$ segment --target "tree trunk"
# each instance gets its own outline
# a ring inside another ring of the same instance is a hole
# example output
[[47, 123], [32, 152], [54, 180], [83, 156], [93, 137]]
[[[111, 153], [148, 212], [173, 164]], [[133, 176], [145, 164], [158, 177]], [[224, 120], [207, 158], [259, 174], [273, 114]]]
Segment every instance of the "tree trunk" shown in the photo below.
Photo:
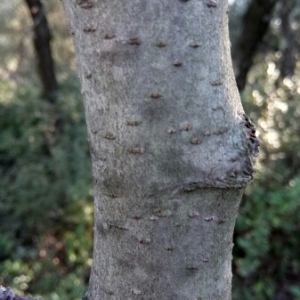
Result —
[[258, 144], [253, 126], [244, 114], [235, 82], [230, 57], [227, 22], [227, 1], [133, 0], [129, 1], [109, 0], [94, 1], [86, 0], [63, 0], [74, 39], [85, 105], [93, 167], [95, 204], [94, 250], [93, 263], [89, 287], [85, 299], [94, 300], [119, 299], [168, 300], [231, 299], [231, 268], [232, 234], [239, 204], [244, 187], [252, 180], [252, 163]]

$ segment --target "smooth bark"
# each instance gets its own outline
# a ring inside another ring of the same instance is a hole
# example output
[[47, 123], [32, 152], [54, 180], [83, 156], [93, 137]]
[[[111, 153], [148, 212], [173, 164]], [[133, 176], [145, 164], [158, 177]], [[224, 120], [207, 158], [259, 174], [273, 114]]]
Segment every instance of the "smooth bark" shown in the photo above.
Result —
[[89, 288], [85, 298], [90, 300], [123, 299], [180, 300], [203, 299], [226, 300], [231, 299], [231, 266], [232, 236], [236, 216], [243, 189], [252, 179], [253, 159], [257, 152], [257, 142], [254, 128], [243, 112], [233, 73], [230, 56], [227, 22], [227, 1], [197, 1], [143, 0], [121, 1], [117, 0], [85, 1], [63, 0], [74, 39], [85, 106], [93, 168], [95, 204], [95, 234], [93, 262]]

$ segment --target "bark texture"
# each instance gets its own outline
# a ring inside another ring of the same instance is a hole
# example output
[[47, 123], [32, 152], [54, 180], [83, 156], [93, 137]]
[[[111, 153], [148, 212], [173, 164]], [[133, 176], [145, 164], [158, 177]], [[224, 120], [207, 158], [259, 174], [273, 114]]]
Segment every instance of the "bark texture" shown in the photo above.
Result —
[[91, 300], [121, 299], [170, 300], [231, 299], [231, 257], [233, 228], [244, 186], [252, 180], [253, 160], [258, 144], [253, 126], [244, 115], [235, 82], [230, 57], [227, 22], [227, 1], [134, 0], [130, 1], [108, 0], [95, 1], [87, 0], [63, 0], [74, 39], [85, 105], [93, 167], [95, 204], [95, 234], [93, 264], [89, 288], [85, 298]]

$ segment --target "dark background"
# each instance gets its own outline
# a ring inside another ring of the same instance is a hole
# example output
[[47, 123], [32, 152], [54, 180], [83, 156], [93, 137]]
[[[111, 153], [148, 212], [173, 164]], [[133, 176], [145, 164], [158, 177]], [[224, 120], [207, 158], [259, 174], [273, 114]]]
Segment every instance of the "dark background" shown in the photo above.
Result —
[[[28, 0], [5, 0], [1, 2], [0, 17], [0, 284], [10, 287], [21, 294], [41, 295], [46, 300], [80, 300], [88, 282], [92, 252], [93, 213], [91, 169], [82, 101], [76, 71], [76, 65], [73, 46], [61, 2], [57, 0], [46, 1]], [[300, 299], [300, 69], [300, 0], [235, 0], [230, 2], [230, 28], [234, 68], [245, 111], [257, 126], [260, 139], [263, 143], [256, 168], [254, 183], [247, 188], [242, 202], [234, 236], [233, 300], [285, 300]]]

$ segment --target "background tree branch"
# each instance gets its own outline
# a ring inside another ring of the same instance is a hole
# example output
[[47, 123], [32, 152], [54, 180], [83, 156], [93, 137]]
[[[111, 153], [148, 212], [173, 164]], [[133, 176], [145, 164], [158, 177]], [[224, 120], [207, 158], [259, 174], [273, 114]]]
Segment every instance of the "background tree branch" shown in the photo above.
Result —
[[232, 49], [232, 57], [235, 75], [237, 84], [240, 92], [244, 89], [248, 72], [251, 67], [253, 62], [253, 58], [257, 50], [258, 46], [263, 39], [268, 29], [271, 18], [277, 0], [253, 0], [249, 5], [246, 11], [242, 20], [242, 29], [241, 33], [239, 37], [235, 43]]
[[285, 49], [283, 51], [281, 63], [281, 77], [290, 76], [294, 75], [296, 64], [297, 42], [297, 35], [296, 30], [292, 28], [291, 21], [291, 14], [294, 9], [296, 4], [296, 0], [281, 0], [280, 16], [281, 20], [281, 29], [284, 40], [285, 45]]
[[55, 102], [57, 87], [58, 87], [54, 68], [54, 62], [52, 57], [50, 41], [51, 41], [51, 34], [49, 29], [48, 24], [44, 10], [43, 5], [39, 0], [25, 0], [31, 14], [33, 20], [34, 38], [34, 45], [38, 61], [38, 67], [39, 73], [43, 88], [42, 96], [51, 102]]

